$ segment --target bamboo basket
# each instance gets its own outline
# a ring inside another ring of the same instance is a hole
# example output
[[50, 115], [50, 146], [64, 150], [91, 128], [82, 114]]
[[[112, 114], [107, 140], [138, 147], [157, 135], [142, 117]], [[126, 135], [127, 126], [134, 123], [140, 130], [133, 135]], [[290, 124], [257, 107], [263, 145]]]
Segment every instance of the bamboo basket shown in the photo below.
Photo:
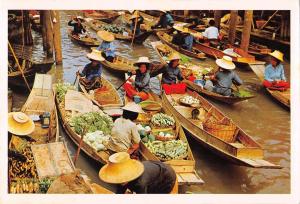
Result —
[[235, 132], [235, 131], [237, 127], [232, 123], [230, 121], [225, 123], [215, 121], [207, 120], [203, 125], [204, 130], [205, 130], [211, 134], [226, 142], [232, 142]]

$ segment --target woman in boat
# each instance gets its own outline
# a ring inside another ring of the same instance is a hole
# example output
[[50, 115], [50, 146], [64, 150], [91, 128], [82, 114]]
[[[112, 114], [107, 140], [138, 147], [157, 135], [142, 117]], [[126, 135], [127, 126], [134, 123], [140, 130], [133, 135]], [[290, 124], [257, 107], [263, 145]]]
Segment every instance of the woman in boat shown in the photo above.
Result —
[[215, 74], [209, 77], [210, 80], [207, 80], [205, 83], [204, 88], [209, 91], [213, 91], [214, 92], [225, 96], [229, 96], [232, 94], [231, 89], [232, 83], [236, 84], [237, 85], [242, 85], [242, 81], [237, 74], [233, 71], [236, 67], [234, 63], [232, 62], [232, 58], [228, 56], [223, 56], [222, 60], [221, 58], [216, 60], [216, 64], [218, 65], [219, 69]]
[[133, 15], [130, 17], [131, 23], [130, 28], [133, 35], [134, 31], [135, 28], [135, 34], [136, 36], [141, 34], [141, 29], [140, 27], [142, 23], [143, 25], [144, 19], [142, 16], [140, 16], [138, 11], [135, 11]]
[[173, 36], [172, 43], [173, 43], [179, 46], [184, 49], [189, 50], [187, 51], [192, 51], [194, 37], [189, 33], [189, 29], [188, 28], [184, 28], [179, 26], [173, 26], [173, 28], [177, 30], [178, 33]]
[[213, 40], [218, 40], [219, 32], [218, 28], [215, 26], [215, 22], [214, 20], [210, 20], [209, 23], [209, 27], [205, 29], [206, 30], [202, 33], [205, 40], [206, 39], [210, 41]]
[[270, 57], [270, 61], [268, 65], [266, 66], [264, 74], [264, 78], [263, 85], [267, 88], [278, 90], [284, 90], [290, 87], [290, 85], [286, 80], [285, 74], [284, 73], [284, 69], [282, 64], [283, 60], [283, 53], [277, 50], [273, 51], [275, 52], [269, 53]]
[[138, 96], [142, 99], [142, 101], [146, 100], [149, 98], [148, 94], [150, 91], [150, 68], [151, 64], [148, 58], [149, 57], [140, 57], [136, 63], [133, 65], [138, 67], [138, 70], [132, 72], [128, 74], [132, 75], [136, 75], [134, 83], [134, 87], [129, 83], [125, 83], [123, 87], [128, 97], [132, 98], [137, 95]]
[[143, 161], [141, 162], [137, 160], [131, 159], [127, 152], [121, 152], [111, 155], [109, 158], [109, 162], [100, 169], [99, 174], [99, 178], [105, 182], [117, 185], [117, 194], [123, 194], [128, 192], [128, 189], [131, 193], [144, 194], [173, 194], [178, 192], [178, 185], [175, 171], [169, 165], [159, 161]]
[[115, 120], [114, 125], [111, 132], [111, 136], [107, 146], [108, 149], [114, 152], [124, 152], [128, 151], [133, 152], [139, 148], [140, 137], [137, 126], [133, 121], [137, 119], [139, 113], [144, 113], [144, 112], [141, 107], [133, 102], [131, 102], [122, 108], [123, 109], [123, 113], [122, 117]]
[[151, 77], [154, 77], [162, 73], [162, 84], [169, 84], [167, 85], [175, 84], [179, 81], [181, 81], [184, 79], [182, 75], [181, 71], [178, 66], [179, 66], [179, 62], [181, 58], [179, 54], [174, 52], [169, 57], [169, 62], [167, 65], [160, 69], [152, 73], [151, 72]]
[[97, 83], [101, 83], [102, 66], [100, 62], [105, 60], [102, 56], [100, 51], [93, 49], [92, 52], [87, 54], [87, 58], [91, 60], [91, 62], [85, 66], [81, 73], [77, 72], [77, 75], [80, 75], [80, 77], [86, 77], [80, 79], [80, 82], [88, 89], [96, 88], [101, 86], [102, 85]]
[[167, 28], [168, 26], [172, 27], [174, 25], [174, 21], [172, 17], [169, 12], [170, 11], [161, 10], [161, 14], [159, 20], [157, 24], [153, 26], [151, 26], [152, 29], [159, 28]]
[[73, 35], [86, 34], [86, 31], [81, 22], [82, 22], [83, 18], [84, 17], [78, 16], [77, 17], [73, 17], [68, 23], [69, 26], [73, 26], [73, 30], [72, 33]]
[[110, 62], [113, 62], [115, 57], [115, 45], [113, 43], [114, 39], [115, 39], [113, 34], [107, 31], [98, 31], [97, 34], [103, 41], [102, 42], [97, 49], [98, 50], [102, 51], [102, 55], [105, 59], [106, 60]]

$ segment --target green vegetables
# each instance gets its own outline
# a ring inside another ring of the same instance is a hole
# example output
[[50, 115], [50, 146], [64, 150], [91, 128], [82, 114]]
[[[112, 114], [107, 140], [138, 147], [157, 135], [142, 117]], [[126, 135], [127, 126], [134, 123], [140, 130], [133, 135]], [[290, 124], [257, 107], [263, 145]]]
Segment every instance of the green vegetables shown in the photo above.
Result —
[[50, 186], [54, 180], [54, 179], [49, 178], [45, 178], [41, 180], [39, 184], [39, 188], [41, 193], [47, 193], [48, 190]]
[[82, 135], [86, 129], [86, 133], [89, 133], [94, 132], [98, 130], [102, 131], [105, 135], [110, 135], [112, 127], [113, 127], [113, 121], [111, 117], [103, 113], [99, 112], [88, 112], [90, 113], [85, 113], [71, 118], [70, 123], [71, 126], [77, 134]]
[[184, 55], [180, 54], [181, 57], [180, 62], [183, 64], [187, 63], [191, 61], [191, 58], [188, 57]]
[[156, 140], [152, 142], [151, 141], [144, 144], [150, 151], [152, 153], [160, 159], [163, 160], [183, 159], [185, 159], [188, 155], [188, 145], [187, 143], [180, 140], [160, 141]]
[[101, 25], [100, 29], [110, 32], [111, 32], [116, 34], [121, 33], [121, 34], [127, 30], [123, 27], [115, 25]]
[[151, 119], [151, 123], [155, 126], [160, 127], [168, 127], [173, 126], [175, 125], [175, 121], [173, 117], [170, 116], [163, 113], [156, 113], [158, 114], [154, 114]]
[[60, 102], [64, 101], [65, 95], [66, 94], [68, 90], [75, 90], [75, 87], [69, 83], [57, 83], [55, 86], [56, 90], [56, 94], [59, 101]]
[[246, 97], [252, 97], [253, 95], [249, 92], [245, 90], [240, 89], [238, 92], [234, 92], [234, 96], [237, 97], [243, 98]]

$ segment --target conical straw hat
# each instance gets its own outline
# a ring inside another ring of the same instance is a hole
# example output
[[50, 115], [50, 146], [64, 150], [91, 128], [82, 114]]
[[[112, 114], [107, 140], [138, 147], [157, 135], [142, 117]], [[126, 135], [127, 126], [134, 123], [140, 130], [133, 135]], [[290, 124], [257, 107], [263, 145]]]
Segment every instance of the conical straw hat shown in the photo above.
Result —
[[135, 11], [131, 17], [130, 16], [130, 20], [136, 18], [140, 17], [139, 12], [140, 11]]
[[115, 39], [113, 34], [107, 31], [101, 30], [102, 31], [98, 31], [97, 34], [101, 39], [105, 41], [110, 42], [114, 41], [114, 39]]
[[139, 57], [138, 61], [134, 63], [134, 66], [138, 66], [140, 64], [151, 64], [151, 63], [148, 57]]
[[35, 125], [32, 119], [28, 117], [25, 113], [21, 112], [10, 112], [8, 115], [8, 131], [16, 135], [27, 135], [31, 134], [34, 130], [35, 129]]
[[179, 60], [181, 59], [180, 55], [176, 52], [173, 52], [168, 58], [169, 61], [180, 59]]
[[95, 60], [101, 62], [101, 61], [105, 61], [105, 58], [102, 57], [101, 53], [102, 52], [96, 49], [92, 49], [92, 52], [87, 54], [87, 57], [90, 59]]
[[125, 110], [138, 113], [146, 113], [142, 110], [141, 106], [133, 102], [131, 102], [129, 103], [121, 109]]
[[281, 61], [282, 63], [283, 61], [283, 53], [277, 50], [276, 50], [271, 53], [269, 53], [269, 55]]
[[104, 181], [108, 183], [116, 184], [120, 184], [132, 181], [141, 176], [144, 171], [144, 165], [139, 161], [132, 159], [131, 159], [129, 154], [125, 152], [120, 152], [114, 154], [109, 157], [109, 162], [100, 169], [99, 174], [99, 178]]
[[231, 70], [235, 69], [236, 66], [235, 65], [232, 61], [232, 58], [228, 56], [223, 56], [223, 58], [222, 59], [218, 59], [216, 60], [216, 64], [220, 67], [224, 69]]
[[173, 28], [183, 33], [189, 33], [189, 29], [188, 28], [176, 25], [174, 26], [173, 27]]

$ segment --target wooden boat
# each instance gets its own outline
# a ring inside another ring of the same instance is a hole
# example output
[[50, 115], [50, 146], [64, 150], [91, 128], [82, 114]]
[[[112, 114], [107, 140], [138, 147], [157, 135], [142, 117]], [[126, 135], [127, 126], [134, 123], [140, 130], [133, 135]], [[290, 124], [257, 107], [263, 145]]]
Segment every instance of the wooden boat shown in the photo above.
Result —
[[88, 35], [85, 37], [80, 37], [77, 35], [72, 35], [72, 30], [69, 29], [68, 31], [68, 35], [71, 39], [72, 40], [81, 45], [86, 46], [98, 46], [100, 45], [100, 41], [96, 38], [91, 37]]
[[[285, 91], [271, 90], [267, 88], [266, 87], [267, 92], [274, 98], [286, 107], [289, 108], [290, 108], [290, 88]], [[262, 82], [264, 81], [264, 74], [265, 66], [265, 62], [256, 62], [258, 63], [249, 64], [250, 67]]]
[[[86, 24], [94, 30], [98, 32], [98, 31], [103, 30], [102, 26], [111, 25], [104, 22], [95, 20], [91, 20], [86, 22]], [[116, 39], [121, 40], [127, 41], [131, 42], [133, 37], [132, 36], [131, 32], [129, 29], [125, 29], [127, 35], [122, 35], [125, 33], [115, 33], [111, 32], [114, 36]], [[134, 42], [138, 44], [142, 44], [152, 33], [152, 31], [147, 31], [140, 34], [141, 35], [136, 35], [134, 38]]]
[[[206, 100], [195, 92], [187, 91], [187, 94], [175, 94], [167, 95], [163, 92], [162, 101], [163, 106], [175, 116], [181, 123], [184, 128], [203, 146], [222, 157], [236, 164], [256, 168], [281, 168], [280, 166], [271, 163], [263, 159], [263, 148], [239, 127], [234, 122]], [[179, 102], [180, 98], [188, 95], [192, 96], [200, 101], [200, 107], [197, 107], [200, 113], [200, 118], [198, 115], [198, 119], [192, 119], [191, 113], [194, 108], [188, 106], [184, 106]]]
[[111, 71], [119, 74], [123, 74], [127, 72], [132, 71], [136, 69], [133, 64], [134, 64], [134, 61], [118, 55], [117, 54], [113, 62], [110, 62], [106, 60], [101, 62], [101, 64], [107, 68]]
[[11, 90], [9, 88], [8, 93], [8, 113], [12, 111], [13, 103], [13, 94]]
[[118, 12], [112, 11], [98, 10], [100, 11], [95, 11], [91, 13], [86, 11], [85, 13], [84, 11], [84, 16], [87, 18], [93, 18], [93, 19], [102, 21], [107, 23], [111, 23], [117, 19], [120, 15]]
[[160, 31], [156, 33], [159, 39], [164, 43], [176, 50], [176, 51], [188, 56], [196, 58], [202, 60], [206, 59], [204, 52], [200, 51], [202, 50], [196, 49], [194, 47], [196, 46], [193, 46], [193, 49], [192, 51], [189, 51], [182, 48], [177, 45], [173, 44], [172, 41], [172, 36], [165, 32], [161, 31]]
[[101, 91], [93, 90], [94, 92], [93, 94], [89, 94], [83, 84], [79, 82], [79, 89], [84, 93], [86, 97], [93, 101], [93, 103], [100, 107], [100, 108], [119, 107], [123, 106], [123, 102], [118, 92], [110, 82], [103, 77], [101, 77], [102, 87], [105, 87], [106, 90], [105, 91]]

